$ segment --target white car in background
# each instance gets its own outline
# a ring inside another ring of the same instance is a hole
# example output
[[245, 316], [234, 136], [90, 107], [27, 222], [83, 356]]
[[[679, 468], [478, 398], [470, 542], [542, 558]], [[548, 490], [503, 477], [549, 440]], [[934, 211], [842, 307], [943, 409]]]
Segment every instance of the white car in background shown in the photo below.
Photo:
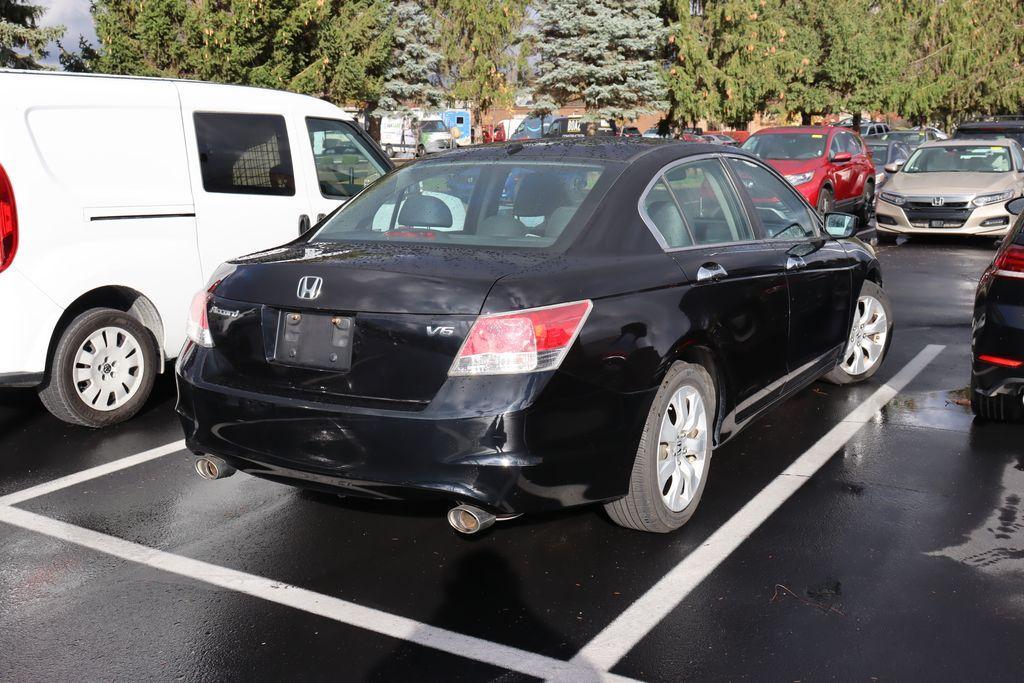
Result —
[[343, 110], [315, 98], [270, 90], [195, 82], [125, 77], [0, 70], [0, 313], [0, 386], [37, 387], [42, 401], [52, 413], [66, 422], [99, 428], [127, 419], [140, 409], [167, 360], [176, 356], [184, 340], [189, 300], [224, 261], [295, 238], [393, 166], [379, 148]]

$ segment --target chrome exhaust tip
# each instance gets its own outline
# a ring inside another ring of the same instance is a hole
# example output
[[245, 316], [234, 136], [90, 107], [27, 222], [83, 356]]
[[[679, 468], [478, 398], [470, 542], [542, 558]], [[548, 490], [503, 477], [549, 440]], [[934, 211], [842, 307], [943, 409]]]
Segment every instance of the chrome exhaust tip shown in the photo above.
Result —
[[234, 474], [236, 469], [227, 464], [223, 459], [213, 456], [205, 455], [196, 459], [194, 467], [197, 474], [204, 479], [211, 480], [223, 479]]
[[451, 527], [460, 533], [470, 535], [478, 533], [492, 526], [496, 520], [495, 515], [474, 506], [464, 504], [452, 508], [447, 514], [447, 519]]

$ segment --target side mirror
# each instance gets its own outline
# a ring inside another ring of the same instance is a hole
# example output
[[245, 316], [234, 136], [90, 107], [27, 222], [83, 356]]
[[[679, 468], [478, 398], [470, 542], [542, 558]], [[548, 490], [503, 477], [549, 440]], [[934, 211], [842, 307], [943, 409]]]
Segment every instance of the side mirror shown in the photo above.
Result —
[[1019, 215], [1024, 212], [1024, 197], [1020, 197], [1007, 202], [1005, 207], [1008, 212], [1013, 215]]
[[837, 238], [847, 238], [852, 237], [857, 234], [859, 227], [859, 217], [849, 214], [836, 212], [825, 214], [825, 230], [831, 236]]
[[850, 152], [840, 152], [832, 157], [832, 161], [839, 163], [844, 163], [852, 161], [852, 156]]
[[902, 168], [905, 162], [903, 161], [899, 161], [891, 163], [885, 165], [884, 169], [886, 173], [893, 174], [898, 173]]

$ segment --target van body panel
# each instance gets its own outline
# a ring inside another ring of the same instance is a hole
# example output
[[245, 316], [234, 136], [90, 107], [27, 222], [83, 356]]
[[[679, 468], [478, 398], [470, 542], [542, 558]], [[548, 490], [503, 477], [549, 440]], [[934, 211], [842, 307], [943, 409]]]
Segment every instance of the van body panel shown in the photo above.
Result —
[[0, 376], [42, 373], [45, 367], [50, 335], [63, 312], [62, 308], [49, 298], [20, 271], [15, 264], [0, 274], [0, 307], [4, 320], [0, 327]]

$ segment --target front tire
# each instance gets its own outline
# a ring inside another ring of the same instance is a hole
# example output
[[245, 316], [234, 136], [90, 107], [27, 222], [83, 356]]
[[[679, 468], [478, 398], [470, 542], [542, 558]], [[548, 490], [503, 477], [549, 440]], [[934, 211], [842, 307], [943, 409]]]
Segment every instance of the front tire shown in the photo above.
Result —
[[156, 343], [148, 329], [128, 314], [114, 309], [99, 308], [87, 311], [75, 317], [63, 332], [56, 346], [47, 379], [38, 392], [41, 401], [54, 416], [67, 423], [95, 428], [109, 426], [129, 419], [139, 411], [151, 393], [159, 359]]
[[869, 226], [870, 220], [873, 214], [875, 190], [874, 182], [868, 182], [865, 187], [863, 203], [858, 216], [861, 220], [861, 230], [866, 230]]
[[823, 378], [827, 382], [841, 385], [862, 382], [873, 376], [882, 365], [887, 354], [893, 338], [894, 319], [890, 300], [884, 290], [874, 282], [864, 281], [858, 300], [851, 328], [843, 355], [837, 367]]
[[605, 509], [612, 521], [621, 526], [642, 531], [666, 533], [681, 527], [692, 517], [698, 506], [706, 484], [712, 456], [716, 397], [715, 387], [709, 373], [702, 366], [677, 362], [670, 369], [657, 392], [644, 427], [630, 479], [629, 490], [626, 496], [605, 505]]

